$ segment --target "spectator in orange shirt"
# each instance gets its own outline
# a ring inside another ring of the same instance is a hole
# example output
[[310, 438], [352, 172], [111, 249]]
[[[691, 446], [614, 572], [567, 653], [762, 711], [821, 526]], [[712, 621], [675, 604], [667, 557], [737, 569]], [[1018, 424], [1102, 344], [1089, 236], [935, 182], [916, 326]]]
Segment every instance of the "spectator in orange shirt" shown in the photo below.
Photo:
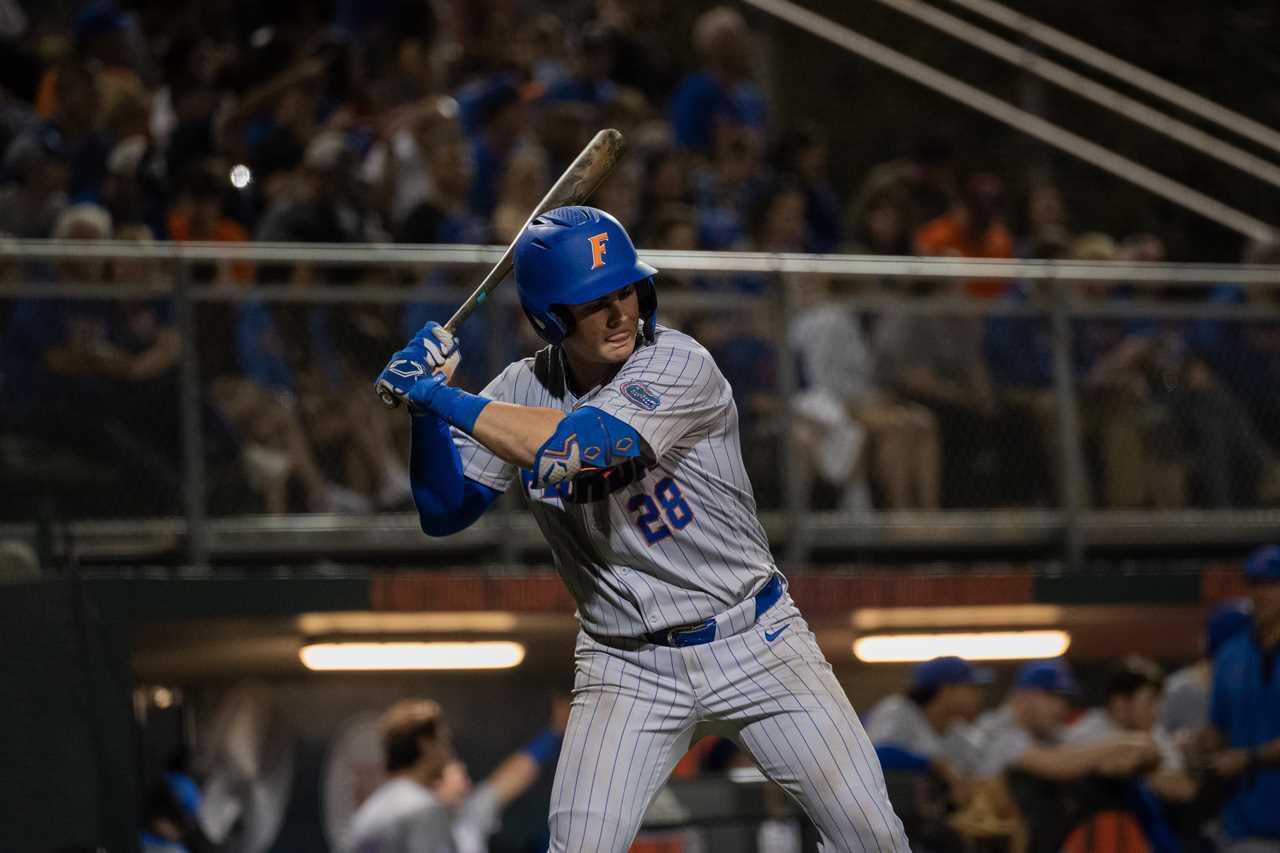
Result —
[[[1001, 210], [1004, 192], [1003, 182], [993, 174], [973, 174], [964, 182], [958, 206], [946, 214], [923, 225], [915, 234], [915, 252], [920, 255], [980, 258], [1013, 258], [1013, 239], [1004, 222]], [[972, 297], [993, 298], [1006, 292], [1007, 284], [1004, 280], [976, 279], [966, 282], [966, 290]]]
[[[228, 180], [218, 174], [210, 162], [193, 169], [186, 179], [177, 203], [167, 218], [167, 228], [171, 239], [176, 242], [202, 241], [225, 242], [250, 242], [250, 236], [239, 223], [223, 214], [223, 202]], [[195, 277], [197, 281], [204, 282], [212, 278], [216, 284], [239, 283], [251, 283], [255, 274], [252, 263], [245, 261], [221, 262], [216, 273], [197, 269]]]

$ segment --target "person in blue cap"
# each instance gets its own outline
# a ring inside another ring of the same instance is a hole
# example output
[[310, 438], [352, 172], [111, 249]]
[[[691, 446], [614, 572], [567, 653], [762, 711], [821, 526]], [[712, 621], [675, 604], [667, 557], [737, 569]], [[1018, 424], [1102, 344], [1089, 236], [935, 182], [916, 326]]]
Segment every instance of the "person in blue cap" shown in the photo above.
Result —
[[1239, 631], [1249, 628], [1252, 622], [1252, 607], [1248, 599], [1232, 599], [1219, 604], [1211, 613], [1206, 625], [1204, 643], [1204, 656], [1194, 663], [1175, 672], [1166, 680], [1164, 697], [1160, 714], [1160, 721], [1163, 728], [1175, 737], [1183, 733], [1198, 733], [1208, 724], [1211, 686], [1213, 677], [1213, 663], [1224, 644]]
[[931, 768], [956, 789], [973, 770], [974, 756], [956, 747], [961, 741], [952, 737], [954, 727], [973, 723], [983, 705], [984, 687], [992, 681], [992, 672], [975, 668], [962, 658], [947, 655], [926, 661], [914, 667], [908, 692], [888, 696], [873, 707], [868, 716], [867, 734], [878, 751], [888, 747]]
[[1071, 709], [1071, 698], [1078, 693], [1073, 671], [1064, 659], [1030, 661], [1019, 669], [1008, 700], [1002, 708], [980, 719], [978, 725], [981, 754], [976, 775], [985, 778], [995, 777], [1009, 769], [1018, 769], [1047, 780], [1065, 781], [1092, 774], [1128, 776], [1156, 763], [1158, 756], [1150, 734], [1132, 733], [1116, 734], [1092, 744], [1076, 745], [1063, 743], [1064, 726]]
[[1244, 572], [1253, 608], [1253, 630], [1240, 631], [1226, 641], [1215, 660], [1209, 729], [1205, 732], [1207, 745], [1218, 748], [1209, 763], [1214, 772], [1229, 783], [1228, 799], [1220, 817], [1225, 850], [1231, 853], [1280, 853], [1280, 546], [1270, 545], [1253, 552], [1245, 562]]

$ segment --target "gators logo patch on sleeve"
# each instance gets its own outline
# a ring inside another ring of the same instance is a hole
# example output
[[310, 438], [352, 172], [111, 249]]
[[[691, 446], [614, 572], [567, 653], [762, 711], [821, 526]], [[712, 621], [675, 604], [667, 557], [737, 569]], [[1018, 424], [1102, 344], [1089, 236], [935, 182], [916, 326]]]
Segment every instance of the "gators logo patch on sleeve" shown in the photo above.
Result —
[[655, 393], [646, 385], [640, 382], [631, 382], [622, 386], [621, 391], [628, 400], [637, 406], [648, 411], [655, 411], [661, 405], [661, 397]]

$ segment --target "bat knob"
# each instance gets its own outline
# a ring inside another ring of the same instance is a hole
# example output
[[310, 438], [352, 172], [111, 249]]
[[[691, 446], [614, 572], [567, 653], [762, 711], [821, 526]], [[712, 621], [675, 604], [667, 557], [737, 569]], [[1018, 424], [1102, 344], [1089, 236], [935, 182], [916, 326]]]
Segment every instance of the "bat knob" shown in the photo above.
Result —
[[400, 401], [393, 395], [384, 388], [378, 388], [377, 393], [384, 406], [389, 409], [395, 409], [400, 405]]

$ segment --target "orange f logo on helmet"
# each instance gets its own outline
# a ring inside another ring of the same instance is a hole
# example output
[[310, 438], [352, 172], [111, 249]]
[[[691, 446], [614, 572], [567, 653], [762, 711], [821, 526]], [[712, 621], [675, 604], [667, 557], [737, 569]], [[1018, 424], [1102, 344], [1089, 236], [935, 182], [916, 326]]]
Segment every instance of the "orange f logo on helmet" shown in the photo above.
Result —
[[588, 237], [591, 246], [593, 262], [591, 269], [599, 268], [605, 264], [604, 256], [607, 250], [606, 243], [609, 238], [608, 232], [602, 232]]

